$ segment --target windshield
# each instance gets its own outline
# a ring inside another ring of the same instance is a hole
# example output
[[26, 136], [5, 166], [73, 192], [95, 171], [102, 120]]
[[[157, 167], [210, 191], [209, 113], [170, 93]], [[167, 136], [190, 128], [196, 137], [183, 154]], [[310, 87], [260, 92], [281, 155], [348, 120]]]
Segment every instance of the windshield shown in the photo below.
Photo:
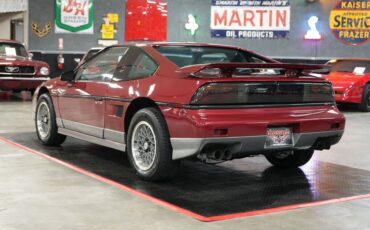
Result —
[[247, 62], [262, 63], [271, 62], [267, 58], [238, 49], [218, 47], [206, 46], [155, 46], [154, 48], [164, 56], [166, 57], [175, 64], [180, 67], [188, 66], [189, 65], [202, 64], [226, 62]]
[[359, 74], [370, 73], [370, 61], [364, 60], [333, 60], [335, 61], [330, 61], [326, 64], [332, 65], [331, 72], [340, 72], [357, 73]]
[[27, 51], [26, 50], [24, 46], [20, 44], [14, 43], [0, 43], [0, 56], [7, 56], [12, 57], [17, 56], [28, 57]]

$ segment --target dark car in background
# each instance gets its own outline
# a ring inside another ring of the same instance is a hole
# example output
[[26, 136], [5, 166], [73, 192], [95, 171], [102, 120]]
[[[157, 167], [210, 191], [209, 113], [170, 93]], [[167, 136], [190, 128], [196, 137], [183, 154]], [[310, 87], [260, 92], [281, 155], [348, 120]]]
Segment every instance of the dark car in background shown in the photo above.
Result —
[[347, 103], [356, 104], [360, 110], [366, 112], [370, 112], [370, 59], [366, 58], [361, 59], [347, 58], [337, 59], [330, 60], [327, 64], [331, 66], [331, 73], [325, 77], [332, 83], [334, 89], [336, 101], [339, 103]]
[[44, 62], [32, 60], [26, 49], [23, 44], [15, 41], [5, 40], [0, 40], [0, 90], [18, 92], [24, 90], [33, 92], [41, 83], [49, 79], [50, 68], [48, 64]]

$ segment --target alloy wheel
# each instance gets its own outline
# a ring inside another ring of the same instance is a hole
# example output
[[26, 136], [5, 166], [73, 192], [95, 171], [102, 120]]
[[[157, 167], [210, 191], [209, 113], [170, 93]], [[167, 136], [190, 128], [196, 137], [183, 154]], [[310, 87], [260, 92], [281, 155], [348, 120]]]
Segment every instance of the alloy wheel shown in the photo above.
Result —
[[148, 122], [144, 121], [140, 121], [135, 127], [133, 133], [131, 145], [133, 158], [136, 165], [140, 170], [145, 171], [151, 168], [154, 163], [157, 151], [156, 148], [156, 136], [154, 131], [152, 127]]

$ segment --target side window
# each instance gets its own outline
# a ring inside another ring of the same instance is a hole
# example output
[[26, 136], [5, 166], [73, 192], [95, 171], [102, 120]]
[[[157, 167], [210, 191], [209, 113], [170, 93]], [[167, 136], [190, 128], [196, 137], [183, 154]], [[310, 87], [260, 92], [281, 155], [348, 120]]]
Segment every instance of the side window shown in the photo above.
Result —
[[129, 47], [113, 47], [106, 50], [94, 57], [78, 69], [77, 73], [76, 80], [99, 81], [103, 81], [107, 82], [111, 81], [112, 78], [118, 64], [127, 51]]
[[148, 77], [154, 74], [158, 66], [152, 59], [152, 58], [147, 55], [146, 53], [142, 52], [141, 52], [134, 63], [130, 68], [130, 70], [127, 75], [127, 78], [130, 79], [135, 79], [144, 77]]
[[158, 68], [158, 64], [147, 54], [144, 51], [137, 47], [132, 47], [131, 49], [125, 57], [123, 61], [118, 68], [118, 69], [112, 81], [130, 80], [148, 77], [152, 76]]

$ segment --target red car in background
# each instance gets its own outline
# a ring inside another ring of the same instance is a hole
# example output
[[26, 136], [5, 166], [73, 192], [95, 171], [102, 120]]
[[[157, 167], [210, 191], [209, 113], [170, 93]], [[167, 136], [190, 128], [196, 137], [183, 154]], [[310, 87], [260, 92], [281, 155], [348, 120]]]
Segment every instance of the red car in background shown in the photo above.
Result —
[[328, 149], [340, 140], [344, 131], [345, 119], [336, 106], [331, 85], [327, 80], [307, 75], [311, 70], [320, 69], [322, 65], [298, 65], [282, 64], [247, 50], [231, 46], [191, 43], [150, 43], [145, 44], [114, 46], [103, 50], [77, 68], [39, 86], [34, 95], [35, 126], [38, 137], [43, 144], [49, 146], [63, 144], [67, 135], [127, 152], [130, 163], [140, 177], [146, 180], [156, 181], [168, 179], [176, 174], [181, 160], [187, 158], [197, 159], [207, 163], [217, 163], [229, 160], [262, 154], [274, 165], [280, 167], [298, 167], [308, 162], [316, 150]]
[[370, 112], [370, 59], [332, 59], [327, 64], [331, 66], [331, 73], [325, 77], [333, 84], [333, 86], [335, 93], [336, 101], [339, 103], [348, 103], [357, 104], [360, 110], [366, 112]]
[[50, 79], [49, 76], [50, 70], [48, 64], [44, 62], [32, 60], [29, 55], [24, 46], [20, 43], [15, 41], [5, 40], [0, 40], [0, 90], [7, 91], [13, 91], [18, 92], [22, 90], [27, 90], [32, 92], [43, 82]]

